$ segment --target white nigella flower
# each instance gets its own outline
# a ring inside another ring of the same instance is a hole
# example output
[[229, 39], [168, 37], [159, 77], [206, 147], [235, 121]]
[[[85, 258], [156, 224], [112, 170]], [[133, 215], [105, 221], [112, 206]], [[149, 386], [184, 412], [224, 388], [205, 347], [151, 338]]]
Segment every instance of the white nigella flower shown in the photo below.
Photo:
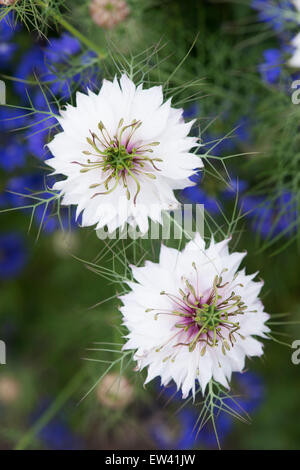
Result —
[[299, 12], [300, 10], [300, 0], [292, 0], [293, 3], [295, 7]]
[[193, 173], [195, 169], [203, 166], [200, 158], [190, 152], [191, 148], [197, 147], [197, 139], [188, 135], [194, 121], [185, 123], [182, 117], [183, 110], [171, 108], [171, 99], [163, 103], [162, 86], [143, 89], [142, 85], [136, 86], [126, 75], [122, 75], [120, 82], [115, 78], [113, 82], [105, 80], [98, 95], [89, 91], [88, 95], [77, 92], [77, 104], [75, 108], [69, 104], [58, 119], [64, 131], [57, 134], [48, 146], [54, 157], [47, 162], [54, 169], [56, 174], [63, 174], [67, 178], [54, 184], [54, 189], [61, 191], [63, 205], [77, 205], [77, 216], [82, 212], [82, 226], [96, 225], [97, 230], [107, 225], [110, 232], [128, 223], [144, 232], [148, 230], [148, 217], [155, 221], [161, 222], [161, 211], [175, 209], [179, 204], [172, 191], [194, 184], [188, 179]]
[[292, 46], [293, 46], [294, 50], [292, 57], [289, 59], [288, 64], [289, 65], [292, 67], [300, 68], [300, 33], [298, 33], [293, 39], [291, 42]]
[[148, 366], [147, 383], [157, 376], [161, 376], [162, 385], [167, 385], [173, 378], [178, 388], [182, 389], [183, 398], [187, 397], [191, 390], [194, 396], [198, 381], [204, 394], [208, 382], [212, 379], [227, 387], [233, 371], [243, 371], [246, 356], [260, 356], [264, 353], [262, 345], [254, 336], [265, 337], [269, 329], [264, 323], [270, 316], [264, 312], [263, 304], [258, 297], [263, 283], [253, 281], [256, 274], [246, 275], [245, 270], [237, 271], [245, 253], [228, 253], [228, 239], [216, 244], [213, 239], [207, 249], [203, 240], [197, 235], [193, 241], [189, 242], [182, 252], [162, 246], [159, 264], [147, 261], [144, 267], [132, 267], [133, 276], [137, 282], [129, 282], [132, 291], [121, 297], [124, 324], [129, 331], [124, 349], [135, 349], [135, 358], [138, 370]]
[[[294, 49], [294, 50], [292, 57], [287, 61], [289, 66], [299, 68], [300, 66], [300, 33], [299, 33], [292, 39], [291, 44]], [[300, 0], [293, 0], [293, 3], [297, 11], [300, 12]]]

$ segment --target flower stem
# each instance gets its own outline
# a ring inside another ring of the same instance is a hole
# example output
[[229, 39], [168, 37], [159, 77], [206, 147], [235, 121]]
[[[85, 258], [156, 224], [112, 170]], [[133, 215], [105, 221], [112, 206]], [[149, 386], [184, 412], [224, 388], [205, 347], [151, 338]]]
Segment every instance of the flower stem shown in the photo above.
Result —
[[221, 448], [217, 430], [215, 421], [214, 412], [215, 405], [214, 402], [215, 395], [213, 389], [213, 387], [214, 383], [212, 379], [209, 382], [208, 387], [209, 403], [211, 416], [211, 420], [217, 443], [219, 451]]
[[77, 373], [60, 393], [57, 398], [41, 416], [33, 425], [23, 436], [20, 440], [15, 447], [15, 450], [25, 450], [36, 437], [40, 431], [44, 428], [65, 404], [83, 382], [86, 376], [86, 369], [80, 369], [78, 373]]
[[100, 59], [104, 59], [106, 56], [106, 52], [104, 51], [97, 45], [86, 37], [58, 13], [51, 8], [49, 6], [44, 0], [37, 0], [38, 5], [48, 11], [51, 15], [53, 19], [59, 23], [62, 27], [68, 31], [75, 37], [76, 37], [84, 44], [90, 49], [97, 53], [97, 54]]

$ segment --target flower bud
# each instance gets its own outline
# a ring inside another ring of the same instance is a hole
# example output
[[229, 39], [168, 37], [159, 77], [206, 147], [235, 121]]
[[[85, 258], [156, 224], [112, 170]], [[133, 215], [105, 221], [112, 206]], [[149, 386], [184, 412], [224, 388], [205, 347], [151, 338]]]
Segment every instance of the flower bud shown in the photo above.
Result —
[[127, 3], [123, 0], [92, 0], [90, 6], [90, 10], [91, 16], [94, 22], [98, 25], [106, 29], [111, 29], [115, 27], [119, 23], [125, 20], [128, 15], [130, 11]]
[[96, 391], [99, 402], [105, 406], [112, 409], [121, 409], [126, 407], [133, 400], [134, 392], [134, 388], [125, 377], [120, 376], [116, 373], [112, 373], [106, 375], [103, 379], [98, 386]]

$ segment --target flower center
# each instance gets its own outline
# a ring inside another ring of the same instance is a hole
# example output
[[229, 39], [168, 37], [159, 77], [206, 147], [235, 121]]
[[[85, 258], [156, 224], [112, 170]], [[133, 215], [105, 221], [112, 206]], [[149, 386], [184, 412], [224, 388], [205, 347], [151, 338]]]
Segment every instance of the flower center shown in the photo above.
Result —
[[105, 172], [107, 168], [115, 169], [113, 170], [117, 171], [122, 171], [127, 168], [132, 169], [134, 166], [133, 157], [133, 153], [128, 153], [126, 148], [123, 144], [119, 147], [111, 147], [107, 148], [104, 152], [105, 156], [103, 168]]
[[[222, 284], [222, 276], [216, 276], [214, 280], [213, 287], [208, 297], [205, 302], [202, 296], [197, 293], [195, 288], [185, 279], [186, 291], [181, 291], [181, 306], [180, 310], [184, 313], [184, 321], [176, 324], [175, 326], [184, 330], [189, 336], [189, 340], [186, 344], [192, 352], [198, 343], [203, 343], [204, 345], [201, 351], [201, 355], [205, 354], [207, 346], [216, 347], [221, 341], [223, 354], [226, 354], [226, 350], [230, 350], [230, 343], [232, 347], [236, 340], [235, 333], [241, 336], [238, 332], [240, 328], [239, 322], [233, 320], [236, 315], [243, 314], [245, 309], [247, 308], [241, 298], [232, 291], [230, 295], [224, 299], [219, 295], [218, 290], [226, 286], [229, 283]], [[192, 265], [196, 270], [196, 265]]]
[[109, 194], [121, 183], [126, 191], [128, 201], [131, 197], [128, 185], [128, 177], [135, 181], [136, 191], [134, 198], [134, 204], [141, 188], [139, 178], [145, 176], [152, 179], [156, 179], [155, 171], [160, 171], [155, 162], [162, 162], [161, 158], [151, 158], [148, 154], [154, 153], [152, 147], [159, 145], [159, 142], [152, 142], [145, 144], [133, 144], [132, 140], [135, 133], [143, 123], [134, 119], [129, 125], [124, 125], [124, 120], [121, 118], [116, 133], [112, 138], [102, 121], [98, 125], [99, 135], [90, 131], [91, 136], [86, 139], [88, 144], [93, 150], [83, 151], [84, 155], [97, 157], [97, 161], [93, 161], [89, 158], [86, 163], [74, 162], [82, 167], [81, 172], [84, 173], [91, 170], [100, 169], [105, 177], [104, 181], [90, 185], [91, 189], [104, 185], [105, 192], [96, 192], [92, 197], [102, 194]]
[[[186, 341], [177, 343], [176, 346], [188, 346], [191, 353], [199, 343], [203, 344], [201, 351], [201, 355], [205, 354], [207, 347], [217, 347], [221, 342], [223, 355], [232, 347], [236, 341], [235, 335], [239, 335], [243, 340], [244, 338], [238, 331], [240, 328], [240, 323], [233, 317], [243, 314], [247, 307], [241, 299], [241, 296], [237, 295], [232, 291], [230, 295], [224, 298], [220, 293], [220, 290], [230, 283], [227, 282], [222, 285], [222, 275], [215, 277], [212, 289], [209, 294], [205, 296], [199, 294], [197, 290], [188, 280], [183, 278], [186, 289], [179, 289], [179, 296], [167, 293], [163, 290], [160, 295], [167, 295], [175, 306], [173, 310], [159, 311], [156, 313], [155, 318], [162, 314], [177, 316], [181, 319], [174, 326], [180, 330], [174, 335], [182, 338], [182, 332], [186, 337]], [[193, 268], [197, 271], [195, 264], [193, 262]], [[152, 311], [156, 309], [148, 309], [148, 311]], [[163, 346], [156, 350], [162, 349]]]
[[204, 325], [206, 326], [207, 330], [209, 330], [213, 331], [220, 325], [221, 321], [222, 321], [220, 312], [212, 305], [208, 305], [206, 304], [201, 308], [196, 308], [195, 311], [195, 316], [194, 320], [196, 324], [200, 327]]
[[108, 2], [105, 6], [104, 8], [108, 11], [114, 11], [116, 10], [116, 6], [114, 5], [110, 2]]

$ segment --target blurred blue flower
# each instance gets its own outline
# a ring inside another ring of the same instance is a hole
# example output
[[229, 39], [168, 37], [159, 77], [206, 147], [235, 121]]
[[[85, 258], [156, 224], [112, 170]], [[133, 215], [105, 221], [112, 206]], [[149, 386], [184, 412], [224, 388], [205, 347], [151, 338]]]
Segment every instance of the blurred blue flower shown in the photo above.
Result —
[[214, 214], [219, 212], [220, 204], [215, 197], [209, 196], [205, 191], [202, 186], [203, 173], [200, 171], [192, 175], [189, 179], [197, 184], [193, 185], [195, 186], [190, 186], [183, 189], [182, 194], [183, 198], [187, 200], [192, 203], [203, 204], [205, 209], [209, 212]]
[[18, 142], [16, 139], [12, 138], [3, 145], [1, 142], [0, 147], [0, 167], [6, 171], [10, 172], [11, 171], [18, 167], [22, 167], [24, 165], [26, 157], [26, 150], [23, 143]]
[[[17, 44], [10, 42], [13, 37], [15, 32], [18, 27], [15, 21], [13, 16], [13, 12], [9, 12], [0, 22], [0, 64], [1, 68], [2, 68], [8, 65], [13, 57], [14, 54], [17, 49]], [[5, 7], [0, 7], [0, 13], [3, 8]]]
[[251, 124], [250, 120], [247, 116], [243, 116], [237, 121], [236, 125], [235, 134], [238, 140], [243, 143], [249, 143], [251, 139]]
[[[79, 221], [76, 221], [76, 211], [74, 207], [60, 207], [59, 216], [56, 209], [55, 203], [51, 201], [48, 205], [43, 204], [36, 208], [34, 215], [35, 220], [38, 226], [42, 225], [44, 233], [50, 234], [57, 230], [73, 230], [78, 227]], [[51, 193], [45, 193], [41, 196], [45, 199], [52, 197]]]
[[[197, 425], [197, 421], [199, 414], [199, 408], [194, 405], [186, 405], [183, 409], [170, 418], [164, 416], [154, 421], [150, 429], [150, 434], [159, 449], [173, 449], [182, 450], [194, 448], [195, 446], [216, 447], [217, 443], [215, 433], [211, 423], [207, 423], [200, 431]], [[215, 418], [215, 423], [217, 427], [219, 439], [221, 443], [223, 442], [233, 426], [232, 418], [226, 413], [222, 411]], [[173, 383], [171, 386], [161, 388], [164, 397], [173, 402], [181, 402], [181, 392], [177, 391], [176, 387]], [[176, 424], [173, 420], [176, 419]]]
[[95, 91], [95, 90], [100, 89], [99, 69], [95, 62], [97, 63], [97, 54], [92, 51], [87, 51], [81, 55], [81, 64], [86, 66], [84, 75], [82, 76], [80, 81], [82, 90], [85, 91], [88, 89]]
[[12, 59], [15, 52], [17, 48], [17, 45], [14, 43], [5, 42], [1, 42], [0, 45], [0, 65], [2, 70], [8, 62]]
[[237, 388], [237, 392], [238, 396], [230, 404], [229, 401], [225, 401], [231, 408], [240, 413], [243, 409], [248, 414], [253, 412], [259, 408], [263, 402], [265, 397], [265, 386], [262, 377], [256, 373], [250, 371], [242, 373], [236, 373], [234, 377], [236, 381]]
[[[187, 404], [184, 408], [175, 415], [178, 424], [175, 427], [174, 420], [162, 419], [154, 422], [150, 430], [150, 434], [160, 449], [191, 449], [197, 445], [201, 445], [208, 448], [217, 447], [217, 441], [215, 431], [211, 420], [200, 430], [197, 426], [197, 421], [199, 414], [199, 408], [194, 405]], [[235, 412], [241, 415], [253, 412], [262, 404], [265, 396], [265, 388], [262, 379], [258, 374], [251, 372], [235, 373], [233, 377], [235, 384], [234, 398], [223, 398], [226, 404]], [[219, 441], [222, 446], [226, 438], [234, 427], [234, 420], [232, 416], [224, 410], [216, 410], [214, 419]], [[168, 401], [181, 402], [181, 393], [177, 391], [176, 387], [173, 383], [171, 386], [160, 388], [164, 396]]]
[[[81, 437], [77, 436], [70, 428], [64, 415], [55, 415], [57, 416], [51, 419], [39, 432], [37, 436], [48, 450], [82, 450], [84, 447], [84, 443]], [[31, 417], [31, 422], [34, 423], [45, 413], [51, 404], [51, 400], [47, 399], [41, 403], [33, 413]]]
[[19, 275], [25, 266], [28, 258], [28, 254], [23, 236], [17, 232], [12, 232], [10, 233], [0, 233], [0, 279], [8, 279], [16, 277]]
[[0, 106], [0, 132], [5, 132], [12, 131], [15, 129], [22, 127], [26, 122], [26, 113], [24, 116], [24, 111], [16, 108], [8, 107], [4, 106]]
[[[150, 433], [155, 442], [160, 449], [175, 449], [179, 450], [190, 449], [201, 446], [211, 448], [217, 447], [217, 441], [214, 428], [210, 419], [200, 431], [198, 420], [200, 409], [194, 405], [186, 405], [183, 409], [176, 414], [172, 419], [164, 417], [161, 421], [157, 421], [150, 429]], [[215, 415], [215, 423], [218, 434], [219, 441], [222, 446], [226, 438], [233, 428], [234, 422], [231, 416], [224, 411], [218, 411]], [[175, 385], [164, 389], [164, 394], [169, 398], [175, 401], [181, 401], [181, 394], [177, 392]], [[174, 418], [177, 418], [177, 424], [174, 423]]]
[[224, 189], [222, 189], [221, 194], [221, 198], [227, 200], [231, 200], [236, 199], [237, 195], [239, 200], [242, 196], [244, 192], [248, 187], [248, 182], [244, 180], [241, 180], [236, 177], [231, 177], [230, 181], [228, 183]]
[[22, 138], [22, 135], [18, 132], [13, 132], [13, 130], [23, 126], [25, 122], [25, 118], [19, 110], [2, 106], [0, 108], [0, 168], [9, 172], [15, 170], [16, 168], [24, 166], [26, 159], [26, 155], [27, 151], [26, 144]]
[[279, 235], [290, 236], [294, 234], [297, 228], [298, 222], [298, 212], [297, 203], [294, 196], [289, 192], [284, 192], [273, 201], [270, 200], [261, 196], [245, 196], [241, 201], [241, 208], [245, 214], [246, 217], [252, 221], [253, 230], [259, 233], [264, 238], [273, 238]]
[[236, 198], [237, 194], [240, 196], [246, 189], [248, 185], [246, 181], [240, 180], [232, 177], [226, 186], [218, 187], [218, 181], [214, 189], [214, 195], [210, 195], [203, 184], [203, 172], [199, 171], [189, 178], [189, 179], [197, 184], [190, 186], [183, 189], [181, 194], [184, 199], [192, 203], [199, 204], [203, 204], [205, 210], [212, 214], [220, 213], [220, 209], [222, 205], [221, 201], [228, 200], [228, 201]]
[[[47, 189], [53, 187], [54, 179], [42, 173], [20, 176], [12, 178], [8, 181], [5, 192], [2, 198], [2, 203], [7, 206], [18, 207], [25, 207], [37, 203], [30, 196], [31, 193], [46, 201], [35, 207], [34, 214], [34, 220], [39, 228], [40, 224], [44, 233], [50, 234], [57, 230], [71, 230], [76, 228], [80, 222], [80, 218], [76, 221], [76, 212], [75, 207], [60, 207], [59, 216], [58, 215], [55, 201], [47, 201], [55, 195]], [[31, 212], [31, 208], [23, 210]]]
[[[65, 32], [60, 36], [62, 37], [49, 39], [49, 44], [44, 48], [38, 45], [34, 46], [22, 56], [15, 74], [20, 80], [14, 82], [15, 89], [25, 102], [27, 99], [26, 89], [33, 101], [34, 87], [25, 81], [38, 80], [45, 85], [44, 89], [50, 101], [53, 101], [53, 96], [65, 98], [69, 98], [72, 84], [76, 83], [77, 88], [85, 89], [88, 85], [91, 89], [97, 85], [96, 75], [97, 68], [93, 64], [97, 55], [90, 51], [82, 53], [80, 41]], [[79, 71], [71, 76], [68, 72], [70, 69], [70, 62], [73, 62]], [[86, 65], [84, 73], [79, 73], [82, 65]]]
[[45, 186], [45, 180], [44, 176], [40, 173], [33, 174], [13, 177], [7, 183], [5, 190], [6, 197], [8, 202], [11, 207], [22, 207], [27, 205], [32, 204], [33, 200], [29, 197], [25, 196], [38, 191], [44, 190]]
[[[257, 374], [253, 372], [235, 373], [232, 379], [235, 383], [233, 392], [234, 398], [227, 398], [223, 397], [224, 403], [234, 412], [242, 416], [254, 412], [263, 402], [265, 394], [264, 384], [261, 377]], [[230, 414], [223, 409], [222, 411], [216, 410], [215, 419], [215, 424], [219, 441], [222, 446], [225, 439], [233, 429], [235, 420]], [[216, 447], [217, 443], [215, 431], [211, 422], [209, 422], [199, 433], [199, 442], [201, 442], [207, 447]]]
[[192, 103], [184, 109], [183, 116], [184, 119], [194, 119], [198, 117], [199, 113], [199, 107], [198, 103]]
[[20, 95], [24, 102], [28, 102], [27, 93], [31, 96], [35, 86], [30, 84], [25, 82], [31, 80], [36, 81], [36, 78], [42, 76], [40, 75], [46, 72], [46, 67], [44, 57], [42, 50], [39, 46], [33, 46], [32, 48], [23, 54], [19, 62], [15, 72], [15, 77], [21, 80], [19, 81], [15, 80], [13, 83], [15, 91]]
[[59, 419], [55, 419], [57, 420], [53, 420], [49, 423], [40, 431], [39, 436], [42, 441], [47, 448], [53, 450], [82, 450], [83, 448], [82, 440], [74, 434], [68, 426]]
[[281, 50], [272, 48], [274, 49], [269, 49], [265, 50], [263, 54], [264, 58], [264, 63], [260, 64], [258, 68], [263, 80], [268, 84], [272, 84], [277, 83], [280, 77], [282, 67], [282, 63]]
[[[243, 116], [235, 122], [230, 131], [226, 134], [220, 132], [215, 130], [211, 131], [205, 132], [201, 139], [202, 147], [200, 147], [200, 153], [204, 154], [204, 153], [208, 152], [213, 155], [218, 156], [224, 155], [235, 150], [237, 146], [243, 143], [249, 143], [251, 139], [251, 124], [250, 120], [247, 116]], [[223, 131], [226, 125], [226, 119], [230, 117], [229, 113], [224, 113], [225, 122], [220, 121], [221, 126]]]
[[53, 38], [49, 40], [49, 44], [44, 51], [44, 58], [46, 69], [41, 78], [43, 82], [47, 82], [50, 89], [55, 96], [61, 96], [67, 99], [70, 95], [71, 85], [72, 81], [78, 82], [80, 78], [80, 73], [72, 77], [68, 77], [65, 72], [61, 77], [59, 73], [59, 65], [67, 65], [72, 57], [81, 51], [81, 46], [79, 41], [75, 38], [64, 32], [60, 38]]
[[1, 210], [3, 208], [7, 208], [8, 206], [8, 199], [6, 194], [0, 187], [0, 206]]
[[234, 138], [234, 134], [230, 133], [229, 135], [220, 135], [213, 133], [208, 132], [202, 137], [201, 141], [202, 147], [200, 147], [200, 152], [204, 154], [208, 152], [210, 154], [216, 156], [220, 156], [230, 152], [234, 150], [236, 146], [236, 142]]
[[[226, 411], [222, 411], [216, 410], [215, 413], [214, 420], [219, 442], [222, 448], [227, 437], [232, 431], [234, 427], [234, 421], [230, 415]], [[204, 447], [211, 448], [217, 448], [218, 444], [216, 433], [211, 420], [198, 432], [198, 440]]]
[[42, 113], [43, 111], [48, 112], [51, 110], [54, 114], [58, 113], [56, 106], [48, 101], [46, 99], [42, 91], [38, 91], [33, 98], [33, 104], [40, 112], [35, 113], [28, 121], [28, 126], [30, 126], [26, 132], [27, 143], [29, 152], [35, 156], [43, 160], [47, 159], [48, 150], [46, 145], [51, 139], [54, 128], [57, 130], [59, 126], [55, 117], [51, 117], [51, 115]]
[[71, 56], [79, 53], [81, 49], [81, 45], [78, 39], [73, 37], [67, 33], [63, 33], [59, 38], [52, 38], [49, 40], [49, 44], [45, 49], [45, 53], [46, 61], [50, 63], [62, 63], [66, 60]]
[[[152, 438], [159, 449], [166, 450], [185, 450], [193, 448], [195, 445], [195, 433], [193, 429], [196, 421], [196, 416], [193, 410], [185, 408], [175, 416], [173, 420], [168, 419], [163, 415], [155, 419], [149, 430], [151, 438]], [[175, 419], [177, 423], [173, 423]]]
[[[97, 86], [97, 80], [93, 63], [97, 56], [94, 52], [90, 51], [82, 53], [80, 42], [75, 38], [65, 32], [60, 38], [54, 39], [50, 39], [49, 44], [44, 51], [46, 69], [45, 73], [41, 76], [42, 82], [47, 82], [50, 89], [55, 96], [60, 96], [64, 98], [69, 98], [71, 93], [72, 84], [76, 83], [76, 87], [83, 90], [88, 87], [92, 89]], [[70, 61], [79, 71], [71, 76], [68, 73]], [[85, 66], [84, 72], [81, 74], [81, 65]]]
[[[28, 142], [28, 148], [29, 152], [41, 159], [46, 159], [47, 148], [45, 146], [49, 141], [53, 127], [57, 125], [57, 121], [54, 117], [48, 116], [44, 113], [49, 111], [49, 106], [54, 114], [57, 114], [57, 106], [53, 103], [54, 97], [69, 98], [71, 91], [71, 85], [75, 83], [78, 88], [84, 89], [87, 87], [94, 89], [98, 85], [97, 80], [96, 68], [93, 65], [96, 55], [95, 53], [89, 51], [81, 54], [81, 46], [78, 40], [65, 33], [59, 38], [49, 39], [49, 45], [44, 49], [38, 45], [33, 47], [23, 55], [20, 61], [15, 76], [21, 80], [13, 82], [16, 91], [26, 103], [28, 100], [28, 94], [35, 108], [38, 112], [28, 118], [28, 128], [26, 135]], [[86, 66], [84, 73], [77, 73], [73, 76], [68, 76], [69, 63], [73, 56], [78, 61], [77, 65], [79, 70], [82, 64]], [[30, 84], [30, 80], [34, 81], [39, 80], [43, 89]]]
[[288, 0], [280, 0], [280, 2], [271, 0], [252, 0], [251, 7], [257, 11], [259, 20], [263, 22], [269, 23], [272, 28], [277, 32], [280, 32], [285, 29], [285, 23], [292, 20], [292, 16], [288, 13], [296, 11], [295, 7], [292, 1]]

